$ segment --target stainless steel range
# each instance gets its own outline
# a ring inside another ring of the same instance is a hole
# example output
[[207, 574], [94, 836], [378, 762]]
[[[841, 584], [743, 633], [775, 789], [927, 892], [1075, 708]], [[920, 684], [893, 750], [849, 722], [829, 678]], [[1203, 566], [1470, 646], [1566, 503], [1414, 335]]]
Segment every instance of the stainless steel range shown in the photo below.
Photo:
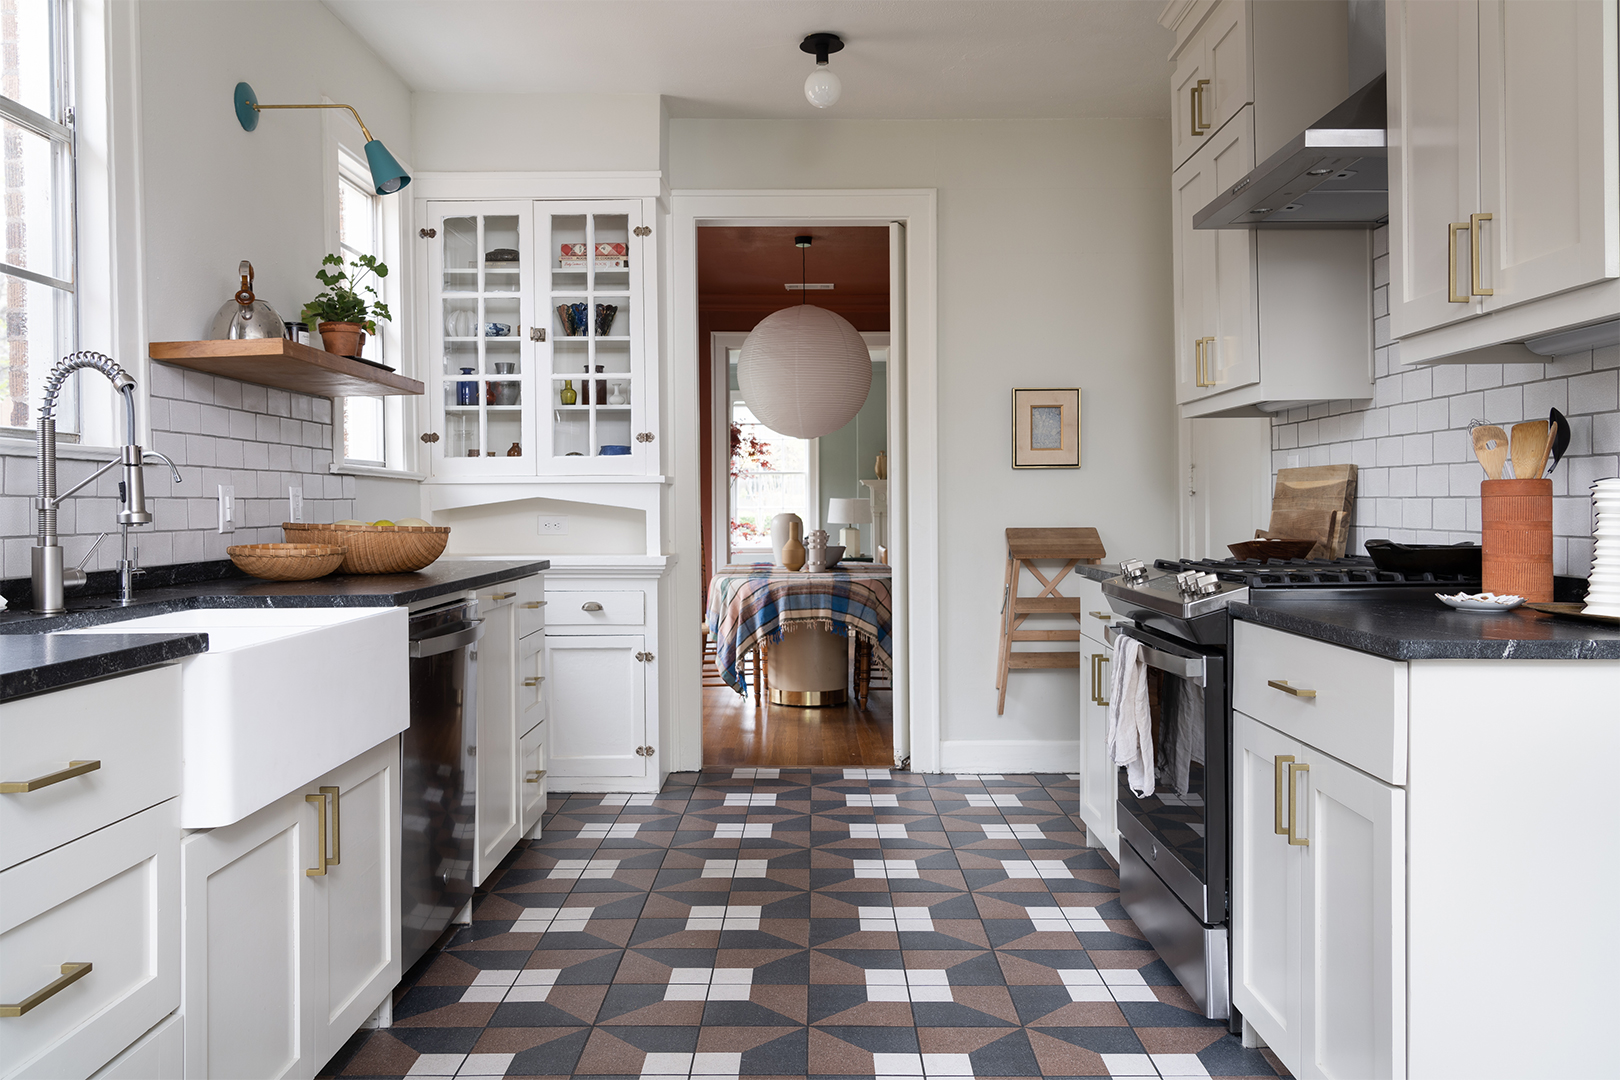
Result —
[[[1122, 574], [1101, 584], [1110, 608], [1126, 622], [1108, 631], [1110, 643], [1127, 636], [1139, 643], [1146, 666], [1155, 758], [1155, 790], [1138, 797], [1120, 768], [1117, 781], [1121, 903], [1206, 1016], [1225, 1020], [1237, 1032], [1240, 1020], [1230, 1003], [1229, 905], [1231, 861], [1231, 604], [1248, 602], [1254, 593], [1322, 598], [1326, 595], [1368, 596], [1368, 590], [1421, 588], [1478, 589], [1478, 578], [1403, 574], [1377, 569], [1370, 559], [1355, 557], [1329, 561], [1156, 561], [1151, 569], [1135, 559], [1121, 564]], [[1189, 757], [1184, 779], [1175, 766]]]

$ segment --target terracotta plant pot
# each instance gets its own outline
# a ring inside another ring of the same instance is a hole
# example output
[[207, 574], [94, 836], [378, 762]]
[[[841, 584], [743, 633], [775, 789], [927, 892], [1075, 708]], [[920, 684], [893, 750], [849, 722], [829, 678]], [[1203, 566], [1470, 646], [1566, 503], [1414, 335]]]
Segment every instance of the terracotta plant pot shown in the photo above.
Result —
[[366, 337], [366, 333], [362, 324], [345, 322], [320, 322], [317, 328], [322, 338], [324, 351], [347, 357], [357, 357], [361, 355]]

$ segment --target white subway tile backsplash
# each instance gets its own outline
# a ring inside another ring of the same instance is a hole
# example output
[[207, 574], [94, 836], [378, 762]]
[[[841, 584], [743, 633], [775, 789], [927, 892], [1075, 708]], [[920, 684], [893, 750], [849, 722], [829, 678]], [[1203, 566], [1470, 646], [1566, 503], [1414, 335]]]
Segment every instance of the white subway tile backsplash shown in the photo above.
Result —
[[[1477, 419], [1508, 427], [1525, 419], [1543, 419], [1558, 407], [1570, 420], [1570, 443], [1564, 463], [1551, 477], [1554, 492], [1555, 572], [1580, 576], [1589, 573], [1592, 558], [1590, 482], [1620, 473], [1620, 345], [1550, 358], [1547, 363], [1459, 364], [1400, 370], [1398, 342], [1376, 349], [1373, 403], [1338, 402], [1293, 409], [1273, 417], [1274, 470], [1288, 466], [1295, 455], [1301, 464], [1354, 462], [1359, 468], [1358, 493], [1353, 522], [1354, 550], [1371, 537], [1430, 543], [1478, 542], [1480, 526], [1479, 484], [1485, 477], [1473, 454], [1469, 423]], [[1374, 329], [1380, 346], [1387, 335], [1388, 286], [1387, 229], [1374, 233]]]

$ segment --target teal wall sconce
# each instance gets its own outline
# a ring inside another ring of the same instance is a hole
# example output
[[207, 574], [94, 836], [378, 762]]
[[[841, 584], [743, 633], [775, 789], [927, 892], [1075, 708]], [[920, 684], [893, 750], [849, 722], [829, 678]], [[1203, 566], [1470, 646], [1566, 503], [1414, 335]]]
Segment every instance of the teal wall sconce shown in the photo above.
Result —
[[344, 104], [260, 104], [251, 86], [245, 82], [238, 82], [233, 93], [233, 104], [236, 115], [243, 129], [250, 132], [256, 129], [261, 111], [272, 109], [348, 109], [359, 125], [366, 142], [364, 148], [376, 192], [380, 196], [398, 192], [411, 182], [411, 178], [381, 142], [373, 137], [358, 113], [352, 106]]

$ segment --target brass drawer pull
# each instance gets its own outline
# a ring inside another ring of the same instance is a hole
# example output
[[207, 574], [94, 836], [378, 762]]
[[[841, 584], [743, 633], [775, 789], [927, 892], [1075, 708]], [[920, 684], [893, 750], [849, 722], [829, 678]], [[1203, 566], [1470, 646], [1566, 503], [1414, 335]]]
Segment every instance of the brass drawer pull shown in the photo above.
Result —
[[1469, 227], [1471, 235], [1471, 294], [1475, 296], [1494, 296], [1494, 289], [1484, 287], [1481, 283], [1481, 243], [1482, 229], [1481, 222], [1494, 219], [1491, 213], [1479, 213], [1470, 215]]
[[1470, 223], [1449, 223], [1448, 232], [1448, 303], [1467, 303], [1470, 299], [1469, 294], [1458, 292], [1457, 277], [1457, 260], [1456, 237], [1457, 232], [1463, 230], [1473, 231]]
[[547, 601], [542, 600], [538, 601], [529, 601], [521, 605], [524, 609], [534, 610], [542, 608], [547, 605]]
[[340, 864], [341, 836], [340, 807], [340, 793], [339, 788], [332, 786], [323, 786], [318, 789], [322, 795], [331, 797], [331, 823], [332, 847], [331, 854], [326, 861], [328, 866]]
[[1288, 824], [1287, 833], [1289, 845], [1298, 846], [1309, 846], [1310, 840], [1298, 834], [1296, 797], [1295, 796], [1297, 774], [1303, 772], [1308, 774], [1310, 766], [1308, 764], [1291, 762], [1287, 765], [1288, 775]]
[[1092, 679], [1092, 699], [1098, 706], [1108, 707], [1111, 702], [1103, 697], [1103, 690], [1106, 686], [1106, 676], [1103, 671], [1102, 665], [1108, 663], [1112, 658], [1106, 654], [1093, 654]]
[[599, 602], [593, 601], [589, 601], [582, 605], [582, 611], [587, 612], [599, 612], [603, 610], [603, 606]]
[[509, 592], [501, 592], [489, 594], [491, 601], [498, 602], [506, 600], [514, 597], [518, 594], [514, 591]]
[[525, 783], [538, 783], [546, 777], [548, 770], [535, 770], [530, 772], [525, 779]]
[[1318, 693], [1312, 689], [1299, 688], [1291, 686], [1286, 680], [1268, 680], [1267, 685], [1297, 698], [1307, 698], [1314, 699]]
[[327, 872], [328, 860], [326, 856], [327, 798], [326, 794], [305, 794], [306, 802], [314, 804], [317, 811], [317, 832], [316, 836], [317, 856], [317, 866], [305, 869], [306, 876], [325, 876]]
[[0, 782], [0, 793], [23, 793], [33, 791], [101, 769], [101, 760], [75, 760], [70, 762], [68, 768], [51, 773], [26, 781]]
[[1275, 781], [1274, 804], [1274, 832], [1278, 835], [1288, 835], [1289, 827], [1283, 809], [1287, 774], [1285, 764], [1294, 762], [1295, 758], [1291, 755], [1279, 755], [1274, 758], [1274, 777]]
[[525, 677], [522, 684], [526, 687], [539, 687], [544, 681], [544, 676], [536, 676], [532, 677]]
[[93, 965], [88, 962], [71, 962], [60, 965], [61, 976], [16, 1004], [0, 1004], [0, 1017], [18, 1017], [24, 1015], [92, 971]]
[[1112, 617], [1110, 613], [1098, 611], [1092, 611], [1088, 614], [1097, 619], [1103, 621], [1111, 621]]

